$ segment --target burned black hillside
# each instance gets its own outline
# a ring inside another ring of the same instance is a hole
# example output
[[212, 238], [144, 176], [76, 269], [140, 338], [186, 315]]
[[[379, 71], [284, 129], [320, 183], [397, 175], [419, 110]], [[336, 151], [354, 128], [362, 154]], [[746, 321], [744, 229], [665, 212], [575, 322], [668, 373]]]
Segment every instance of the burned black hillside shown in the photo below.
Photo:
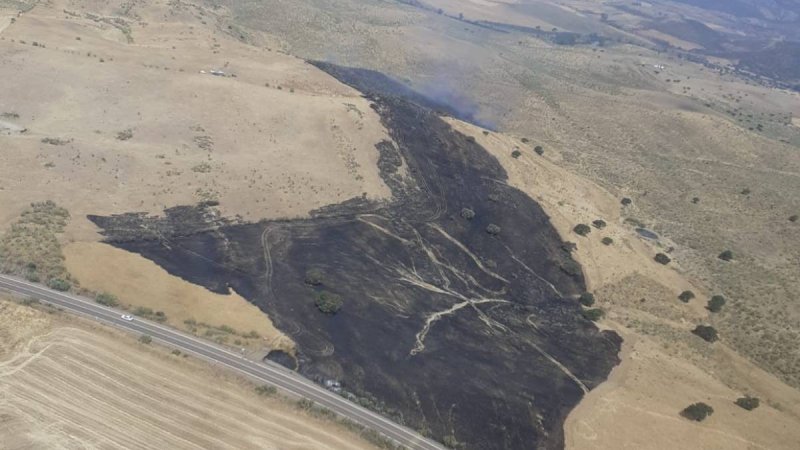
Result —
[[[315, 380], [339, 380], [346, 394], [440, 441], [463, 443], [466, 448], [563, 448], [563, 420], [585, 393], [603, 381], [616, 363], [621, 339], [583, 319], [575, 295], [585, 291], [581, 271], [566, 251], [544, 212], [531, 198], [506, 183], [507, 175], [496, 159], [471, 139], [455, 131], [433, 111], [398, 97], [381, 95], [381, 85], [360, 86], [372, 99], [393, 141], [379, 144], [381, 173], [395, 197], [384, 205], [357, 200], [319, 210], [310, 219], [245, 223], [230, 222], [213, 215], [213, 205], [172, 208], [162, 218], [134, 214], [90, 218], [103, 229], [108, 242], [151, 259], [178, 276], [221, 293], [232, 288], [258, 306], [298, 345], [298, 370]], [[342, 297], [340, 312], [325, 315], [314, 302], [322, 291]], [[364, 72], [328, 68], [329, 72], [352, 85]]]

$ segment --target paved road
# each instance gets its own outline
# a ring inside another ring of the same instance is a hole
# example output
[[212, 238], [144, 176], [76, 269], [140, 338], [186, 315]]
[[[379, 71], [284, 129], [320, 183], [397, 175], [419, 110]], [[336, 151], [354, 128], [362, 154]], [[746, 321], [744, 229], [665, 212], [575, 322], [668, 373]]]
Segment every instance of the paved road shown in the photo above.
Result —
[[89, 317], [104, 323], [136, 333], [149, 335], [155, 340], [167, 345], [198, 356], [243, 374], [259, 382], [273, 385], [290, 394], [308, 399], [352, 421], [376, 431], [410, 449], [429, 450], [443, 450], [444, 447], [421, 436], [417, 433], [373, 412], [365, 409], [323, 388], [294, 372], [274, 363], [250, 361], [235, 353], [216, 345], [156, 323], [137, 318], [130, 322], [121, 319], [121, 312], [113, 309], [104, 307], [87, 298], [58, 292], [39, 285], [30, 283], [14, 277], [0, 275], [0, 288], [19, 294], [31, 297], [61, 308], [66, 311]]

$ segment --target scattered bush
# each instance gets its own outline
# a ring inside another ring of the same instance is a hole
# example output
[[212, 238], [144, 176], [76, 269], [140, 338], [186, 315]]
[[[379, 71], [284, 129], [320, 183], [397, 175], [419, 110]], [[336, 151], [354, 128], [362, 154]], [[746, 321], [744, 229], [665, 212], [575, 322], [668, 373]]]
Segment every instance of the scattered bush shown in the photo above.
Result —
[[725, 304], [726, 302], [725, 298], [721, 295], [713, 295], [707, 304], [707, 309], [712, 312], [719, 312]]
[[696, 204], [700, 202], [700, 198], [698, 197], [693, 197], [691, 201], [694, 204]]
[[798, 222], [799, 219], [800, 221], [800, 216], [796, 215], [793, 215], [788, 218], [789, 221], [795, 223], [793, 222]]
[[148, 335], [141, 335], [138, 340], [141, 343], [146, 344], [150, 344], [152, 341], [152, 337]]
[[733, 260], [734, 256], [731, 250], [725, 250], [718, 255], [718, 258], [724, 261], [729, 261]]
[[467, 220], [472, 220], [475, 216], [476, 214], [472, 209], [468, 208], [463, 208], [460, 213], [461, 217]]
[[584, 306], [588, 307], [592, 306], [595, 302], [595, 299], [593, 294], [588, 292], [583, 292], [585, 293], [581, 294], [578, 300]]
[[716, 329], [711, 326], [702, 325], [698, 325], [692, 332], [694, 334], [698, 336], [708, 342], [712, 343], [718, 340], [718, 334]]
[[540, 156], [544, 154], [544, 150], [542, 146], [535, 146], [534, 149], [535, 153]]
[[631, 204], [632, 202], [633, 201], [629, 198], [626, 197], [621, 199], [621, 203], [623, 206], [627, 206]]
[[573, 276], [577, 276], [582, 273], [580, 265], [576, 261], [570, 258], [563, 261], [560, 265], [561, 270], [568, 275]]
[[685, 418], [691, 420], [699, 422], [702, 421], [715, 412], [712, 407], [702, 402], [698, 402], [690, 405], [681, 411], [680, 415]]
[[336, 314], [341, 309], [343, 302], [341, 296], [327, 291], [323, 291], [318, 293], [315, 300], [316, 307], [322, 312], [326, 314]]
[[529, 141], [529, 139], [525, 137], [523, 137], [522, 139], [521, 137], [521, 142], [524, 143], [528, 143]]
[[744, 188], [741, 192], [740, 191], [741, 195], [749, 195], [751, 192], [752, 191], [748, 188]]
[[312, 286], [318, 286], [324, 283], [324, 273], [319, 269], [313, 268], [306, 271], [304, 279], [305, 284]]
[[25, 276], [26, 280], [33, 283], [37, 283], [41, 281], [40, 276], [34, 271], [30, 271], [25, 274]]
[[607, 225], [605, 221], [601, 219], [597, 219], [592, 222], [592, 224], [595, 228], [600, 229], [604, 229]]
[[613, 239], [609, 237], [603, 237], [601, 241], [604, 245], [608, 246], [613, 244]]
[[666, 254], [662, 253], [657, 253], [654, 258], [655, 261], [663, 265], [668, 265], [671, 261], [671, 260]]
[[695, 294], [691, 291], [690, 290], [686, 290], [681, 293], [678, 297], [682, 302], [687, 303], [691, 300], [695, 298]]
[[735, 402], [736, 405], [746, 410], [751, 411], [757, 408], [760, 404], [760, 400], [755, 397], [748, 396], [738, 398]]
[[130, 139], [133, 137], [133, 133], [132, 129], [127, 129], [117, 133], [117, 137], [116, 138], [121, 141], [125, 141]]
[[589, 234], [591, 232], [591, 228], [588, 225], [584, 224], [577, 224], [573, 229], [573, 231], [577, 234], [581, 236], [585, 236]]
[[582, 316], [586, 319], [594, 322], [600, 320], [604, 315], [604, 311], [598, 308], [591, 309], [587, 309], [582, 311]]
[[171, 353], [176, 356], [179, 356], [183, 353], [180, 350], [176, 349], [174, 349]]
[[71, 140], [60, 139], [60, 138], [45, 137], [41, 139], [41, 142], [46, 144], [58, 146], [62, 146], [67, 144], [71, 142]]
[[576, 243], [567, 241], [561, 244], [561, 248], [564, 252], [569, 254], [577, 250], [577, 245]]
[[60, 278], [53, 278], [47, 281], [47, 286], [50, 288], [55, 290], [64, 292], [70, 290], [71, 286], [70, 282]]
[[512, 151], [511, 156], [516, 159], [520, 157], [522, 153], [518, 150], [514, 149], [516, 150]]
[[115, 307], [119, 305], [117, 297], [112, 294], [106, 293], [104, 292], [99, 294], [95, 297], [95, 301], [99, 304], [109, 307]]
[[501, 232], [501, 228], [497, 225], [493, 224], [489, 224], [486, 228], [486, 232], [491, 235], [495, 236], [499, 234]]
[[258, 395], [265, 396], [272, 396], [276, 394], [277, 394], [277, 389], [275, 386], [267, 385], [256, 386], [255, 391]]

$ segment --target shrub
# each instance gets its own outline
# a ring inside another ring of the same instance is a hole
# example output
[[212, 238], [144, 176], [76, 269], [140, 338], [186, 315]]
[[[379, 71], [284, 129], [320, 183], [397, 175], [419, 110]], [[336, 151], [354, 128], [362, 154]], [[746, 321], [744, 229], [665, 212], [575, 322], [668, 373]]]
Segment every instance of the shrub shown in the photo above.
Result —
[[468, 208], [463, 208], [460, 213], [461, 217], [467, 220], [472, 220], [475, 216], [476, 214], [472, 209]]
[[595, 299], [593, 294], [588, 292], [584, 292], [584, 293], [580, 295], [579, 299], [578, 299], [581, 304], [587, 307], [591, 306], [595, 303]]
[[571, 276], [576, 276], [582, 273], [580, 265], [573, 259], [570, 258], [563, 261], [560, 265], [560, 269], [567, 274]]
[[748, 188], [744, 188], [741, 192], [740, 191], [741, 195], [749, 195], [751, 192], [752, 191]]
[[691, 201], [694, 204], [696, 204], [700, 202], [700, 198], [698, 197], [693, 197]]
[[312, 286], [318, 286], [324, 283], [324, 273], [319, 269], [313, 268], [306, 271], [304, 279], [305, 284]]
[[47, 281], [47, 286], [50, 288], [55, 290], [64, 292], [70, 290], [71, 286], [70, 282], [60, 278], [53, 278]]
[[141, 335], [138, 340], [141, 343], [146, 344], [150, 344], [152, 341], [152, 337], [148, 335]]
[[582, 311], [582, 316], [586, 319], [594, 322], [600, 319], [604, 316], [604, 311], [598, 308], [591, 309], [587, 309]]
[[755, 397], [748, 396], [738, 398], [735, 402], [736, 405], [746, 410], [751, 411], [757, 408], [760, 404], [760, 400]]
[[691, 300], [695, 298], [695, 294], [691, 291], [690, 290], [686, 290], [681, 293], [678, 297], [682, 302], [687, 303]]
[[255, 391], [258, 395], [265, 396], [271, 396], [276, 394], [277, 393], [277, 389], [275, 386], [267, 385], [256, 386]]
[[326, 314], [336, 314], [341, 309], [343, 302], [341, 296], [327, 291], [323, 291], [318, 293], [315, 300], [316, 307], [322, 312]]
[[26, 280], [33, 283], [37, 283], [41, 281], [39, 275], [34, 271], [28, 271], [25, 276]]
[[581, 236], [585, 236], [589, 234], [591, 232], [591, 228], [588, 225], [584, 224], [577, 224], [573, 229], [573, 231], [577, 234]]
[[796, 215], [793, 215], [788, 218], [788, 220], [791, 222], [798, 222], [796, 221], [800, 220], [800, 216]]
[[627, 206], [631, 204], [632, 202], [633, 201], [629, 198], [626, 197], [621, 199], [621, 203], [623, 206]]
[[489, 224], [486, 228], [486, 232], [489, 234], [494, 236], [499, 234], [501, 232], [501, 228], [497, 225], [493, 224]]
[[655, 261], [663, 265], [668, 265], [671, 261], [671, 260], [666, 254], [662, 253], [657, 253], [654, 258]]
[[724, 261], [729, 261], [733, 260], [734, 256], [731, 250], [725, 250], [718, 255], [718, 258]]
[[569, 254], [577, 250], [577, 245], [576, 243], [567, 241], [561, 244], [561, 248], [564, 252]]
[[540, 156], [544, 154], [544, 150], [542, 146], [535, 146], [534, 149], [535, 153]]
[[713, 295], [707, 304], [707, 309], [712, 312], [719, 312], [725, 304], [726, 302], [725, 298], [721, 295]]
[[176, 356], [179, 356], [183, 353], [180, 350], [176, 349], [174, 349], [171, 353]]
[[141, 316], [145, 317], [147, 316], [151, 316], [155, 313], [154, 312], [151, 308], [139, 306], [140, 307], [137, 307], [133, 310], [133, 314], [137, 316]]
[[608, 237], [603, 237], [601, 241], [602, 243], [603, 244], [607, 246], [611, 245], [614, 242], [612, 238]]
[[514, 150], [513, 152], [512, 150], [511, 156], [516, 159], [520, 157], [522, 153], [518, 150]]
[[133, 136], [133, 132], [131, 129], [127, 129], [117, 133], [117, 137], [116, 138], [121, 141], [125, 141], [131, 139]]
[[699, 422], [702, 421], [713, 413], [714, 411], [712, 407], [702, 402], [698, 402], [690, 405], [681, 411], [680, 415], [685, 418], [691, 420]]
[[601, 219], [597, 219], [592, 222], [592, 224], [595, 228], [600, 229], [604, 229], [607, 225], [605, 221]]
[[524, 143], [528, 143], [529, 141], [529, 139], [525, 137], [523, 137], [522, 139], [521, 137], [521, 142]]
[[99, 304], [109, 307], [115, 307], [119, 305], [117, 297], [112, 294], [106, 293], [105, 292], [99, 294], [95, 297], [95, 301]]
[[708, 342], [712, 343], [718, 340], [718, 334], [716, 329], [711, 326], [702, 325], [698, 325], [692, 332], [694, 334], [698, 336]]

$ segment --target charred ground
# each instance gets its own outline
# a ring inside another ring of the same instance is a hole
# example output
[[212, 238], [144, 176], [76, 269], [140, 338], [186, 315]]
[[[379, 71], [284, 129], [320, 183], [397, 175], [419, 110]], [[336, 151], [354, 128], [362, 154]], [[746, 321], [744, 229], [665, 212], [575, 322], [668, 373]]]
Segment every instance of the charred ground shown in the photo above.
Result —
[[[393, 95], [391, 81], [368, 73], [318, 64], [324, 70], [367, 93], [394, 141], [379, 144], [381, 172], [395, 199], [381, 204], [356, 199], [315, 212], [310, 219], [240, 223], [217, 217], [211, 204], [167, 209], [163, 218], [134, 214], [90, 218], [103, 229], [108, 242], [151, 259], [174, 274], [219, 293], [234, 289], [269, 314], [277, 327], [293, 338], [299, 348], [297, 370], [318, 381], [337, 380], [345, 394], [441, 441], [470, 448], [563, 448], [563, 421], [585, 392], [603, 381], [616, 363], [621, 340], [615, 333], [602, 332], [582, 317], [579, 304], [572, 298], [584, 290], [583, 276], [541, 208], [530, 197], [506, 184], [506, 174], [498, 161], [470, 138], [455, 131], [431, 110]], [[341, 296], [344, 305], [337, 314], [323, 314], [314, 303], [321, 291]]]

